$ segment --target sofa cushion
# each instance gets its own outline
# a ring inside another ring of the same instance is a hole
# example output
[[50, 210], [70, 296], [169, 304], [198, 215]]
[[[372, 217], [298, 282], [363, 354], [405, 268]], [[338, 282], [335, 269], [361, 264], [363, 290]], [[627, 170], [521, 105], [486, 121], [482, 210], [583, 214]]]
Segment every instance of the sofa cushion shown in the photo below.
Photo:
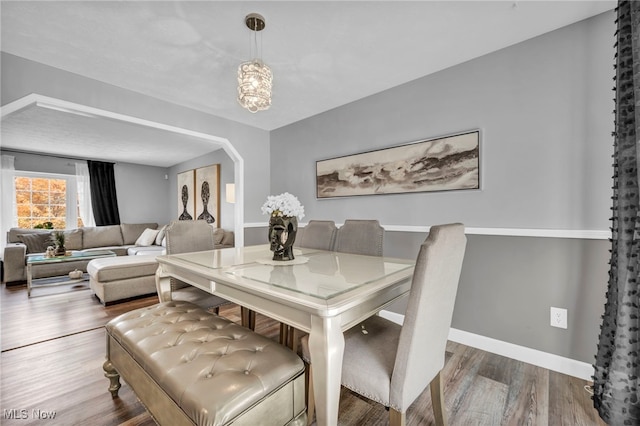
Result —
[[224, 229], [220, 228], [214, 228], [213, 235], [214, 240], [214, 244], [221, 244], [224, 238], [225, 234], [225, 233]]
[[22, 241], [18, 239], [17, 235], [24, 234], [33, 234], [38, 233], [50, 235], [51, 231], [52, 230], [42, 229], [16, 228], [12, 228], [8, 231], [7, 240], [8, 243], [22, 243]]
[[153, 255], [145, 256], [141, 255], [139, 256], [125, 256], [93, 259], [87, 266], [87, 271], [93, 280], [100, 282], [108, 282], [139, 277], [152, 275], [154, 276], [158, 267], [158, 263]]
[[114, 252], [117, 256], [126, 256], [128, 248], [132, 247], [134, 246], [125, 245], [123, 246], [107, 246], [91, 248], [86, 249], [82, 250], [82, 251], [86, 253], [90, 253], [93, 251], [103, 251], [105, 250]]
[[[83, 228], [83, 248], [89, 248], [111, 246], [119, 246], [124, 245], [123, 238], [120, 225], [111, 225], [105, 226], [87, 227]], [[131, 244], [136, 241], [134, 239]]]
[[155, 243], [156, 237], [159, 231], [154, 229], [146, 228], [142, 233], [135, 242], [135, 246], [150, 246]]
[[228, 230], [224, 230], [222, 241], [220, 243], [221, 246], [226, 247], [233, 247], [235, 243], [235, 236], [233, 231]]
[[162, 241], [164, 238], [167, 225], [165, 225], [160, 228], [158, 233], [156, 237], [155, 244], [159, 246], [162, 245]]
[[26, 246], [26, 253], [41, 253], [45, 252], [48, 246], [53, 246], [54, 244], [51, 240], [51, 236], [50, 231], [46, 233], [18, 234], [17, 237], [18, 241], [24, 243]]
[[149, 228], [154, 230], [158, 228], [158, 223], [149, 223], [131, 224], [121, 223], [120, 226], [123, 240], [123, 244], [128, 245], [132, 245], [136, 243], [136, 241], [144, 231], [145, 229]]
[[67, 230], [64, 231], [65, 239], [65, 248], [69, 250], [83, 250], [83, 231], [79, 227], [75, 229]]
[[144, 246], [129, 247], [127, 250], [127, 256], [144, 255], [162, 255], [166, 254], [166, 250], [163, 246], [153, 245], [149, 246], [142, 247]]

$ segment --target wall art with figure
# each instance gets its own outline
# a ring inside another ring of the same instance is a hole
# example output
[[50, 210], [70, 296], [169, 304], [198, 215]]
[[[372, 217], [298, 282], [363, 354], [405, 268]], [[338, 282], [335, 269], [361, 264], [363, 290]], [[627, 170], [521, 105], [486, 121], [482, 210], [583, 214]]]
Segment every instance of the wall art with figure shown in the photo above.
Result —
[[209, 224], [214, 224], [219, 227], [220, 191], [220, 164], [216, 164], [200, 168], [195, 170], [195, 220], [206, 220]]
[[195, 170], [189, 170], [177, 174], [177, 190], [178, 212], [178, 220], [193, 220], [195, 216], [195, 199], [194, 195], [195, 175]]

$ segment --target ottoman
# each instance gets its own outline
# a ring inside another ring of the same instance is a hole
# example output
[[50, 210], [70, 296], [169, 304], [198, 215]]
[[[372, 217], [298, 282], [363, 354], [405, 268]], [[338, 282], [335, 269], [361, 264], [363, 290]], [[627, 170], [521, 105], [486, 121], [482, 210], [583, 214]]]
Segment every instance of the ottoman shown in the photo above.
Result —
[[140, 296], [156, 293], [155, 275], [158, 265], [155, 255], [138, 255], [136, 256], [123, 256], [95, 259], [89, 262], [86, 269], [90, 276], [90, 286], [92, 290], [102, 303], [106, 305]]
[[185, 301], [170, 301], [124, 313], [106, 324], [107, 340], [107, 358], [103, 366], [106, 377], [110, 379], [109, 390], [115, 399], [120, 387], [120, 376], [126, 381], [157, 423], [161, 425], [237, 425], [304, 426], [307, 419], [305, 405], [304, 362], [289, 349], [270, 339]]

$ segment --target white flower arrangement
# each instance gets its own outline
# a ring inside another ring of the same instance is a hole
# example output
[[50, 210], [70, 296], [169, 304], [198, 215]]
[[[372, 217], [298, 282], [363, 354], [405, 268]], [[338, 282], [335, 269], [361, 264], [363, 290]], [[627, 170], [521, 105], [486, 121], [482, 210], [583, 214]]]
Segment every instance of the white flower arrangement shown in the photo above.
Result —
[[261, 208], [263, 214], [268, 214], [271, 216], [276, 216], [291, 217], [296, 216], [300, 221], [304, 216], [304, 208], [295, 196], [287, 192], [286, 192], [276, 196], [268, 196], [266, 201]]

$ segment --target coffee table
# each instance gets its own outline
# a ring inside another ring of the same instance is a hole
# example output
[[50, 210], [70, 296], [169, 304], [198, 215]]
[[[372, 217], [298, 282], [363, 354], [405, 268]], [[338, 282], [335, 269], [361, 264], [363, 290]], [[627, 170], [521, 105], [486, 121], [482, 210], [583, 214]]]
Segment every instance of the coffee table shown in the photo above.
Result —
[[[26, 261], [27, 265], [27, 285], [28, 297], [31, 297], [31, 291], [33, 287], [34, 281], [33, 275], [37, 270], [44, 266], [59, 263], [65, 263], [79, 261], [84, 261], [106, 257], [114, 257], [117, 255], [113, 251], [106, 250], [84, 251], [71, 251], [70, 254], [63, 256], [47, 257], [43, 255], [28, 255]], [[63, 280], [52, 283], [43, 284], [39, 284], [38, 287], [45, 287], [56, 286], [84, 281], [84, 277], [83, 279], [69, 280]]]

